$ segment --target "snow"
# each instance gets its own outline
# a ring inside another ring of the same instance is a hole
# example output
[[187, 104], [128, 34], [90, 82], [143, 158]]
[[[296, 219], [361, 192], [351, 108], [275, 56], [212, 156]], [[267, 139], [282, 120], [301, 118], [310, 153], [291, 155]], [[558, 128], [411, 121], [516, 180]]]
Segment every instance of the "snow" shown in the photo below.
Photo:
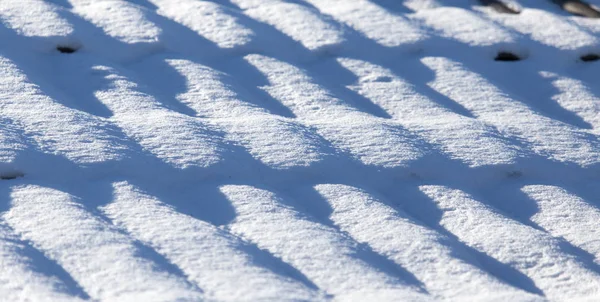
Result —
[[[583, 62], [581, 55], [600, 54], [599, 21], [571, 15], [550, 1], [516, 0], [506, 1], [521, 14], [505, 15], [471, 1], [433, 0], [0, 0], [0, 191], [0, 301], [595, 301], [600, 299], [600, 90], [596, 87], [598, 62]], [[494, 61], [499, 52], [511, 52], [522, 60], [515, 62]], [[73, 53], [59, 53], [57, 46], [73, 48]]]

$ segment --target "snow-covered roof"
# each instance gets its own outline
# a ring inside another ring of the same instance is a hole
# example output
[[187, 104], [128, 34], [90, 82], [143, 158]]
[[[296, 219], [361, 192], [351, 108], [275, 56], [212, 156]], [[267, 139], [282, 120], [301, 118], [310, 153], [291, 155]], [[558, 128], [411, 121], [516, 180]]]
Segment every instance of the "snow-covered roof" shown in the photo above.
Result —
[[600, 294], [600, 90], [599, 82], [600, 20], [570, 15], [567, 1], [513, 0], [499, 8], [496, 1], [440, 0], [0, 0], [0, 301], [68, 301], [75, 300], [126, 301], [324, 301], [532, 301], [599, 300]]

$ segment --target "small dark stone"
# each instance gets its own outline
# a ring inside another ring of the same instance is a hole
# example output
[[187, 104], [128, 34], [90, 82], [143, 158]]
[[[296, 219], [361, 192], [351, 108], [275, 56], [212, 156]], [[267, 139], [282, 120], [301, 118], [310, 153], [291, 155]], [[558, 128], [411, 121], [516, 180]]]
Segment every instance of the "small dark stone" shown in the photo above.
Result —
[[497, 61], [520, 61], [521, 59], [520, 57], [512, 53], [508, 52], [500, 52], [496, 57], [494, 60]]
[[600, 55], [596, 54], [588, 54], [586, 55], [582, 55], [580, 59], [585, 62], [587, 62], [596, 61], [600, 59]]
[[505, 3], [498, 0], [480, 0], [481, 5], [487, 6], [493, 9], [497, 12], [499, 13], [510, 14], [519, 14], [520, 12], [510, 7], [506, 4]]
[[67, 46], [57, 46], [57, 50], [62, 53], [73, 53], [77, 50], [75, 48]]
[[556, 3], [564, 10], [575, 15], [590, 18], [600, 18], [600, 12], [595, 8], [589, 4], [583, 1], [579, 0], [552, 0]]

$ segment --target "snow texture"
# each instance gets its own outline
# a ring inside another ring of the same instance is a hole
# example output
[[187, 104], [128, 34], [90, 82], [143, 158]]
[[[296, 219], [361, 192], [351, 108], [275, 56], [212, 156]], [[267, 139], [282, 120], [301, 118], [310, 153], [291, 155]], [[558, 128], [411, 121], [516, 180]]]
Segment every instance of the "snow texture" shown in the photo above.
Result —
[[[511, 0], [506, 3], [521, 14], [502, 14], [469, 0], [0, 0], [0, 292], [0, 301], [600, 301], [600, 89], [597, 85], [599, 62], [587, 59], [600, 56], [600, 21], [571, 15], [549, 0]], [[498, 61], [502, 52], [520, 61]]]

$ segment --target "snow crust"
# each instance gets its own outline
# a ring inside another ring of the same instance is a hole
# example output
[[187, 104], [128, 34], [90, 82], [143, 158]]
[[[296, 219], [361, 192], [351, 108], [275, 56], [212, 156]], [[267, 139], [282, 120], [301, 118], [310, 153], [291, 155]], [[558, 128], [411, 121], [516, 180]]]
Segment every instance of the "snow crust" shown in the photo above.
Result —
[[[429, 0], [1, 0], [0, 5], [0, 287], [0, 301], [600, 301], [600, 93], [597, 62], [582, 62], [581, 56], [600, 53], [600, 22], [570, 15], [550, 1], [510, 0], [510, 5], [522, 12], [517, 15], [502, 15], [471, 1]], [[515, 62], [494, 61], [499, 52], [510, 52], [523, 60]], [[60, 53], [56, 47], [70, 48], [73, 53]]]

